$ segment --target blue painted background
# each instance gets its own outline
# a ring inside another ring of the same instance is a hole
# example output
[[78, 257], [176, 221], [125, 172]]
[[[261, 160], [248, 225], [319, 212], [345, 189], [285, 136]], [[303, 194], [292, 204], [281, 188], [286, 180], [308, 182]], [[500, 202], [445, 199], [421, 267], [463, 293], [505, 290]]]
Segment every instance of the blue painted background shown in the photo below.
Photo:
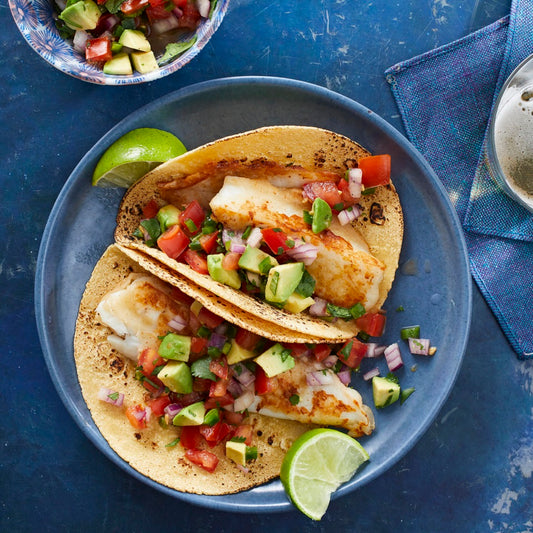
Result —
[[141, 106], [180, 87], [208, 79], [252, 74], [290, 77], [327, 87], [368, 106], [402, 132], [402, 123], [382, 73], [388, 66], [465, 35], [470, 31], [507, 13], [510, 1], [411, 0], [359, 2], [345, 0], [304, 2], [296, 0], [266, 2], [233, 0], [226, 18], [212, 40], [195, 60], [178, 73], [147, 85], [116, 88], [91, 85], [57, 72], [29, 48], [17, 30], [4, 1], [0, 7], [3, 34], [0, 43], [0, 149], [2, 197], [0, 204], [0, 341], [2, 365], [0, 376], [0, 531], [234, 531], [504, 532], [533, 532], [533, 363], [518, 361], [478, 291], [474, 287], [474, 313], [468, 349], [456, 386], [433, 425], [406, 457], [378, 479], [351, 495], [335, 500], [321, 523], [313, 523], [296, 512], [258, 516], [213, 512], [176, 501], [131, 478], [104, 457], [83, 435], [66, 411], [49, 378], [38, 341], [33, 308], [33, 284], [38, 246], [49, 212], [66, 178], [88, 149], [117, 122]]

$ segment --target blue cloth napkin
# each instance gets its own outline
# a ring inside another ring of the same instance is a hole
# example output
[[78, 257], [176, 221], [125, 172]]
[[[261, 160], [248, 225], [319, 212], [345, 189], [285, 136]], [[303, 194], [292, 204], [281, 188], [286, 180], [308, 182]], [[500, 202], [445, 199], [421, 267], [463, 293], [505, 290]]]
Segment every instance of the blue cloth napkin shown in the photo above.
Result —
[[490, 177], [485, 161], [485, 138], [492, 107], [502, 85], [515, 67], [533, 51], [533, 3], [529, 0], [513, 0], [510, 15], [457, 41], [391, 67], [385, 73], [390, 84], [411, 142], [421, 151], [444, 184], [463, 224], [473, 276], [520, 360], [533, 358], [533, 214], [510, 199]]

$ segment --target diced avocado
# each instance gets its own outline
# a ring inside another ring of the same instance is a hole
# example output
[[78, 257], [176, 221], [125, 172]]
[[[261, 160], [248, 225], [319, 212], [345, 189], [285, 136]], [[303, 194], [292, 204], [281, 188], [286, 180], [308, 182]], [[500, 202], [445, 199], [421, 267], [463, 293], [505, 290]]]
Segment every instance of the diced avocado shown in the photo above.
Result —
[[245, 442], [238, 442], [230, 440], [226, 442], [226, 456], [237, 464], [244, 466], [246, 465], [246, 449], [247, 447]]
[[[157, 218], [160, 224], [161, 230], [163, 232], [167, 230], [170, 227], [178, 223], [179, 221], [179, 216], [181, 212], [178, 208], [171, 204], [169, 204], [160, 208], [157, 214]], [[132, 56], [133, 59], [133, 53]]]
[[304, 297], [296, 292], [292, 293], [285, 303], [283, 308], [288, 311], [296, 314], [300, 313], [309, 307], [314, 304], [314, 299], [310, 297]]
[[64, 21], [67, 26], [75, 30], [91, 30], [95, 29], [101, 14], [97, 4], [91, 0], [81, 0], [64, 9], [59, 16], [60, 19]]
[[128, 54], [124, 53], [119, 53], [114, 56], [104, 64], [103, 69], [104, 74], [116, 75], [131, 75], [133, 72], [130, 59]]
[[188, 362], [191, 349], [191, 337], [180, 335], [173, 333], [168, 333], [162, 340], [158, 350], [159, 355], [167, 359]]
[[159, 69], [159, 66], [153, 52], [151, 50], [143, 52], [132, 52], [131, 57], [134, 67], [138, 72], [142, 74], [151, 72]]
[[373, 397], [376, 408], [383, 408], [397, 401], [400, 395], [400, 385], [384, 377], [375, 376], [372, 380]]
[[281, 344], [277, 343], [253, 360], [262, 367], [268, 377], [272, 377], [291, 369], [295, 366], [295, 360], [290, 354], [290, 350], [285, 348]]
[[192, 392], [192, 375], [189, 367], [185, 362], [177, 361], [169, 361], [161, 370], [158, 374], [158, 377], [163, 383], [167, 387], [172, 391], [181, 394], [188, 394]]
[[271, 267], [277, 266], [280, 263], [273, 257], [259, 249], [250, 246], [246, 246], [245, 250], [238, 262], [239, 267], [257, 274], [267, 274]]
[[123, 46], [124, 45], [122, 45], [116, 41], [113, 41], [111, 44], [111, 50], [113, 54], [117, 54], [122, 51]]
[[148, 40], [143, 32], [139, 30], [125, 29], [122, 33], [119, 39], [119, 43], [126, 47], [136, 50], [146, 52], [151, 50], [151, 46]]
[[173, 419], [173, 425], [178, 426], [197, 426], [202, 425], [204, 420], [205, 414], [205, 408], [204, 403], [200, 401], [189, 405], [185, 407], [180, 411], [176, 415]]
[[303, 275], [304, 269], [304, 264], [300, 262], [290, 263], [277, 266], [272, 268], [269, 273], [265, 289], [265, 300], [275, 303], [283, 303], [287, 301], [290, 296], [298, 286]]
[[221, 254], [211, 254], [207, 256], [207, 266], [210, 275], [214, 280], [236, 289], [239, 289], [241, 285], [241, 280], [236, 270], [227, 270], [223, 268], [222, 263], [225, 254], [219, 253]]
[[242, 347], [233, 339], [232, 339], [231, 343], [231, 347], [227, 355], [227, 361], [230, 366], [237, 363], [251, 358], [255, 356], [255, 353]]

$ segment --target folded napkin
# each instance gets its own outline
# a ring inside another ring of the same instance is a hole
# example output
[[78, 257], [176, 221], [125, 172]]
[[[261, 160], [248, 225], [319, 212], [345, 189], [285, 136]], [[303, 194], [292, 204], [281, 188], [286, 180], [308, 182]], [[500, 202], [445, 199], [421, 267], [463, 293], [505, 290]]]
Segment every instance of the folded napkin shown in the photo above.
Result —
[[421, 151], [445, 186], [464, 228], [472, 275], [520, 359], [533, 359], [533, 215], [508, 197], [490, 177], [485, 161], [485, 138], [492, 107], [502, 85], [515, 67], [533, 51], [533, 3], [529, 0], [513, 0], [510, 15], [457, 41], [391, 67], [385, 73], [390, 84], [411, 142]]

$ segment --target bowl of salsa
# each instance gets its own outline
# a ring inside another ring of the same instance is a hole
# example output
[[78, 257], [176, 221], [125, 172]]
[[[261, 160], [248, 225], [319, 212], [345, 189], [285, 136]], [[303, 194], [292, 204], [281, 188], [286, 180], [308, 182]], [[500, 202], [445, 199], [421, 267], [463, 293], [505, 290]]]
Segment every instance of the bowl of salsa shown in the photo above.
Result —
[[62, 72], [87, 82], [106, 85], [127, 85], [153, 81], [179, 70], [199, 53], [222, 22], [230, 0], [8, 0], [13, 18], [26, 41], [44, 59]]

